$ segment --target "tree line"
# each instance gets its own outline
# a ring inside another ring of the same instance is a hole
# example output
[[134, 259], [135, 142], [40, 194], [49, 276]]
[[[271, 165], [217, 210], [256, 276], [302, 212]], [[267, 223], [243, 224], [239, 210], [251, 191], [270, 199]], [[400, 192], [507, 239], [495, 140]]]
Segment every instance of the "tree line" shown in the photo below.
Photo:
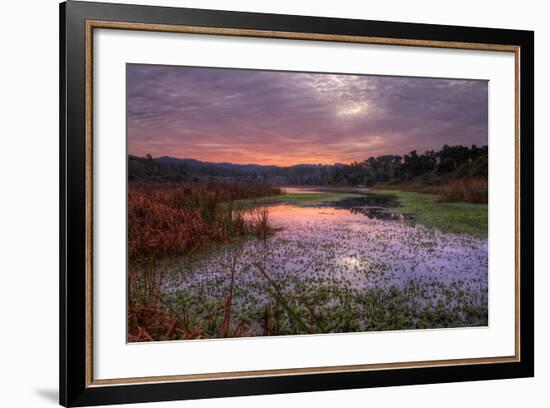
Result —
[[378, 183], [393, 182], [407, 182], [423, 176], [446, 176], [455, 178], [470, 177], [488, 177], [488, 146], [444, 145], [440, 151], [429, 150], [419, 155], [416, 150], [404, 155], [383, 155], [369, 158], [361, 162], [354, 162], [347, 164], [321, 165], [299, 165], [287, 167], [252, 165], [236, 165], [208, 163], [191, 160], [172, 159], [170, 161], [152, 158], [149, 154], [144, 157], [128, 156], [128, 180], [187, 181], [199, 181], [207, 179], [243, 179], [264, 181], [273, 184], [310, 185], [361, 185], [370, 186]]
[[361, 162], [356, 162], [334, 169], [332, 180], [334, 184], [358, 185], [363, 184], [369, 186], [377, 183], [393, 181], [400, 181], [404, 182], [413, 180], [421, 176], [431, 175], [435, 176], [444, 175], [450, 175], [457, 178], [478, 176], [487, 177], [488, 171], [488, 146], [477, 147], [475, 144], [470, 147], [460, 145], [454, 146], [444, 145], [442, 149], [438, 151], [431, 150], [421, 154], [414, 151], [404, 155], [384, 155], [376, 157], [371, 157]]

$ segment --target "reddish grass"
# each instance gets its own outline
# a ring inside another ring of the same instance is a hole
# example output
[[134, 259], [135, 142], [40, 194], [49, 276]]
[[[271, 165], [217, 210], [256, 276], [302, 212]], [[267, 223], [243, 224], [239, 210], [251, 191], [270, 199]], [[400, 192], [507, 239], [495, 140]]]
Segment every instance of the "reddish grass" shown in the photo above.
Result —
[[256, 236], [264, 239], [274, 231], [269, 224], [269, 212], [267, 208], [263, 207], [254, 207], [249, 210], [249, 224], [253, 230], [253, 232]]
[[488, 178], [478, 177], [469, 178], [458, 179], [435, 187], [435, 194], [439, 195], [439, 202], [462, 202], [482, 204], [488, 204]]
[[[265, 184], [251, 183], [152, 183], [130, 184], [128, 191], [128, 255], [130, 263], [148, 261], [194, 253], [206, 247], [208, 243], [228, 243], [237, 237], [253, 233], [264, 236], [270, 232], [267, 216], [267, 210], [241, 208], [235, 205], [234, 200], [255, 198], [280, 194], [281, 190]], [[251, 217], [244, 217], [245, 211], [250, 211]]]
[[[241, 337], [248, 328], [247, 323], [241, 320], [235, 324], [231, 325], [234, 286], [235, 282], [236, 263], [238, 252], [236, 251], [233, 256], [230, 284], [222, 298], [218, 301], [210, 314], [204, 318], [200, 324], [190, 324], [188, 316], [185, 310], [177, 313], [161, 300], [159, 279], [155, 279], [155, 273], [148, 277], [148, 273], [139, 274], [129, 274], [129, 278], [128, 329], [128, 342], [135, 342], [173, 340], [200, 339], [212, 337]], [[218, 319], [221, 314], [222, 320]]]

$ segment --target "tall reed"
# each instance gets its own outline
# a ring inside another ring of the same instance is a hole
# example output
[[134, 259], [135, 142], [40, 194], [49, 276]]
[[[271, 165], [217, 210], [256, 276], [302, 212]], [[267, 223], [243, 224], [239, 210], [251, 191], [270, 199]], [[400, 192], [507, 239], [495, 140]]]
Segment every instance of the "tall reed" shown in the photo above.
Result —
[[[207, 243], [229, 243], [235, 238], [252, 232], [265, 237], [269, 232], [267, 209], [256, 210], [237, 206], [236, 200], [247, 199], [280, 194], [280, 189], [260, 183], [209, 183], [205, 182], [189, 183], [150, 183], [130, 184], [128, 192], [128, 255], [130, 263], [140, 262], [195, 253], [206, 247]], [[245, 215], [248, 210], [253, 213], [249, 222]]]

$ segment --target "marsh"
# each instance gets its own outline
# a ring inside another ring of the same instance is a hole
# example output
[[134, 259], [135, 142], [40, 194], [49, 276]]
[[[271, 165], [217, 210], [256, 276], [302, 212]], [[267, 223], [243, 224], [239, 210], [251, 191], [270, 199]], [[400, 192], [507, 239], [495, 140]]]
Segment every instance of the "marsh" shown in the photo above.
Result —
[[144, 64], [126, 64], [128, 214], [127, 223], [128, 248], [128, 341], [145, 341], [340, 333], [370, 331], [482, 327], [488, 325], [488, 164], [488, 80], [335, 73]]
[[484, 326], [488, 324], [487, 239], [470, 234], [449, 232], [425, 226], [415, 221], [415, 215], [399, 213], [400, 199], [394, 194], [369, 192], [365, 189], [283, 188], [284, 195], [254, 200], [250, 205], [266, 208], [273, 233], [262, 238], [252, 236], [235, 243], [217, 245], [212, 243], [203, 253], [157, 263], [155, 267], [162, 302], [190, 327], [199, 327], [209, 337], [219, 336], [221, 322], [227, 319], [227, 302], [230, 297], [230, 313], [225, 335], [235, 333], [239, 336], [294, 334]]

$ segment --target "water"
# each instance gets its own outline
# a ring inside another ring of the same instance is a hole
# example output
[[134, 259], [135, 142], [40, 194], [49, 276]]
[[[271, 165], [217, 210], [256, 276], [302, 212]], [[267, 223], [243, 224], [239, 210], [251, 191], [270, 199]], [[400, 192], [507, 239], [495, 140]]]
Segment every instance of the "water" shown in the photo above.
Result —
[[[232, 304], [232, 325], [245, 321], [248, 329], [247, 335], [271, 334], [262, 322], [268, 310], [277, 310], [283, 302], [295, 309], [304, 319], [313, 321], [314, 332], [326, 332], [474, 326], [487, 324], [487, 241], [469, 235], [447, 233], [410, 222], [413, 217], [391, 212], [399, 203], [395, 196], [372, 194], [362, 190], [360, 197], [344, 197], [340, 200], [300, 205], [291, 201], [268, 204], [270, 223], [277, 231], [266, 239], [252, 238], [238, 244], [210, 248], [207, 254], [166, 263], [160, 267], [162, 278], [162, 291], [175, 310], [183, 308], [187, 314], [202, 316], [209, 313], [208, 306], [226, 300], [234, 264], [234, 280]], [[296, 331], [283, 313], [280, 334]], [[287, 189], [287, 192], [318, 193], [319, 189]], [[278, 293], [282, 294], [285, 300], [280, 302]]]

